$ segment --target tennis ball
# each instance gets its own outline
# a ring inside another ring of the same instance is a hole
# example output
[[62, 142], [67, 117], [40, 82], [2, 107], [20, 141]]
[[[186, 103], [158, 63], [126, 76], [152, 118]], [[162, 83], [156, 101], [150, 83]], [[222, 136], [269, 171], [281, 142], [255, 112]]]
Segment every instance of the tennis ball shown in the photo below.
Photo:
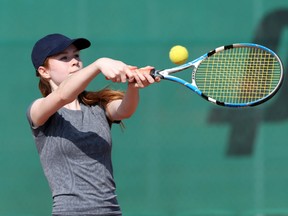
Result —
[[169, 57], [172, 62], [176, 64], [182, 64], [186, 62], [188, 58], [189, 54], [187, 49], [184, 47], [180, 45], [176, 45], [171, 48], [169, 53]]

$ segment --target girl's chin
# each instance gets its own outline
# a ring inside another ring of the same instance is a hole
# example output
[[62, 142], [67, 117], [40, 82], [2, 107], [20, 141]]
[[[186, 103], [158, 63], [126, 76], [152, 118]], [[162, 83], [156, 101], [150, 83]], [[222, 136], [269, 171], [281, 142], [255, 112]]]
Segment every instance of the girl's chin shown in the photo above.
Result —
[[77, 71], [70, 72], [68, 76], [72, 76], [71, 75], [76, 73], [80, 70], [75, 70]]

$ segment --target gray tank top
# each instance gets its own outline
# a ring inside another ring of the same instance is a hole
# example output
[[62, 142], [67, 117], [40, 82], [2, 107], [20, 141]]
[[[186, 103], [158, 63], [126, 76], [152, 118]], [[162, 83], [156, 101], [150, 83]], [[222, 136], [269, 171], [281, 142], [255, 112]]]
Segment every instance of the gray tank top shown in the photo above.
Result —
[[71, 110], [64, 108], [59, 109], [43, 126], [34, 129], [30, 117], [30, 108], [28, 108], [27, 115], [39, 155], [42, 166], [52, 192], [53, 202], [53, 215], [102, 215], [121, 215], [121, 211], [116, 198], [115, 191], [116, 187], [113, 177], [113, 172], [111, 158], [111, 153], [112, 147], [110, 126], [107, 120], [104, 110], [98, 106], [89, 107], [81, 104], [81, 110]]

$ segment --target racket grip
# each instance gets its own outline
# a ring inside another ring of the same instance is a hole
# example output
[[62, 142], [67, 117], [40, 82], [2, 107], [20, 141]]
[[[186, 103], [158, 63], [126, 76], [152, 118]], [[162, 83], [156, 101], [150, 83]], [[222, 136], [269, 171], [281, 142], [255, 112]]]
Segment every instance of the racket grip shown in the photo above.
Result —
[[150, 75], [155, 79], [156, 75], [155, 72], [157, 71], [155, 69], [151, 69], [150, 71]]
[[160, 77], [162, 80], [163, 76], [158, 73], [160, 71], [153, 69], [150, 70], [150, 74], [155, 80], [156, 77]]
[[[157, 72], [159, 72], [162, 70], [155, 70], [153, 67], [152, 69], [148, 68], [141, 68], [139, 69], [137, 70], [139, 70], [144, 73], [149, 73], [153, 78], [154, 79], [158, 77], [160, 77], [161, 80], [163, 77], [162, 75]], [[130, 68], [133, 70], [137, 69], [138, 68]]]

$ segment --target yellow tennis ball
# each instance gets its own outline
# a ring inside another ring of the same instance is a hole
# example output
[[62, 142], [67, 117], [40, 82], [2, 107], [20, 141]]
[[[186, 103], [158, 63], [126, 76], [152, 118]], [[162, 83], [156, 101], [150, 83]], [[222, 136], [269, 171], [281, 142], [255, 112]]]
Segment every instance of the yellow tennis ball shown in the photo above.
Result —
[[169, 57], [172, 62], [176, 64], [182, 64], [186, 62], [188, 58], [189, 54], [187, 49], [184, 47], [180, 45], [176, 45], [171, 48], [169, 53]]

